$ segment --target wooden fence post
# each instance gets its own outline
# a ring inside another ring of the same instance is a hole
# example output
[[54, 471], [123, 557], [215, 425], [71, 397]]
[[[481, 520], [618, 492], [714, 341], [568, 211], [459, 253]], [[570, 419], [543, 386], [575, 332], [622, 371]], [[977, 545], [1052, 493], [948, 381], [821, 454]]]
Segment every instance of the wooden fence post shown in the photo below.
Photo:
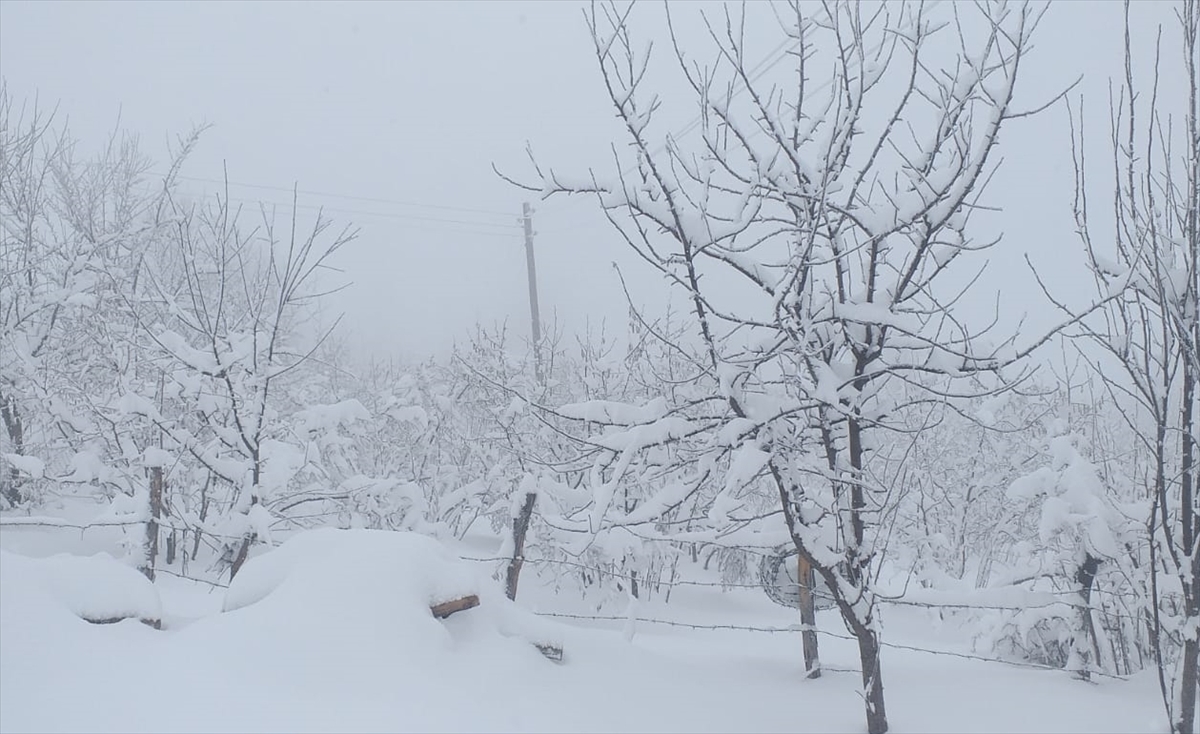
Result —
[[804, 661], [806, 677], [813, 679], [820, 677], [821, 671], [818, 648], [818, 642], [815, 627], [815, 601], [813, 593], [813, 588], [815, 576], [807, 558], [802, 553], [797, 555], [797, 577], [799, 585], [799, 602], [801, 622], [803, 627], [802, 638]]
[[521, 509], [518, 515], [513, 518], [513, 554], [507, 570], [506, 581], [506, 595], [511, 601], [516, 599], [519, 576], [524, 560], [524, 548], [527, 531], [530, 524], [537, 495], [535, 492], [527, 492]]

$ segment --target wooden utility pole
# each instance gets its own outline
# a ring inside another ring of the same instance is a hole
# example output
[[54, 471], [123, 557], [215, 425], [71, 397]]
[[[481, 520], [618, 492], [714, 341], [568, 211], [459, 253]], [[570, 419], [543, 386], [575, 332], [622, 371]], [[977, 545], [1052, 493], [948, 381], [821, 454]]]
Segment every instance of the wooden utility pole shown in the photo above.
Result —
[[[540, 387], [543, 383], [543, 376], [540, 350], [541, 344], [541, 334], [535, 260], [533, 245], [532, 207], [527, 201], [522, 208], [522, 222], [524, 231], [531, 324], [531, 335], [534, 361], [535, 379]], [[516, 599], [519, 577], [524, 561], [524, 549], [527, 532], [531, 522], [533, 510], [537, 497], [536, 491], [528, 491], [525, 495], [521, 509], [512, 517], [513, 553], [506, 575], [506, 595], [511, 601]]]
[[532, 346], [534, 354], [535, 377], [540, 385], [542, 381], [542, 370], [540, 354], [541, 336], [535, 260], [533, 245], [532, 208], [527, 201], [523, 206], [522, 222], [524, 230], [524, 237], [526, 256], [528, 288], [530, 306]]

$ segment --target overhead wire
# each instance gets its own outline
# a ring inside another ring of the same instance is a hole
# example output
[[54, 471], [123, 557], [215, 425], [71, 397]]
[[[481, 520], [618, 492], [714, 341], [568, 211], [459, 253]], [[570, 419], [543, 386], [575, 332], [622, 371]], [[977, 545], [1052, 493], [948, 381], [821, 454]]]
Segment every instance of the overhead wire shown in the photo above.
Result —
[[[253, 199], [229, 195], [228, 200], [234, 203], [246, 205], [260, 205], [270, 207], [279, 207], [289, 211], [293, 208], [298, 210], [319, 211], [346, 215], [384, 218], [405, 222], [407, 228], [441, 231], [462, 234], [509, 238], [520, 237], [522, 229], [521, 225], [516, 223], [509, 224], [442, 217], [435, 217], [413, 214], [348, 209], [335, 206]], [[264, 187], [260, 188], [274, 189], [279, 187]], [[409, 222], [416, 222], [419, 224], [406, 224]]]
[[[378, 197], [362, 196], [221, 179], [178, 174], [174, 177], [180, 180], [234, 187], [297, 194], [421, 209], [456, 212], [494, 217], [512, 217], [513, 213], [481, 208], [425, 203]], [[327, 211], [364, 216], [375, 216], [401, 220], [406, 219], [464, 225], [520, 229], [522, 225], [515, 223], [501, 223], [427, 217], [406, 214], [373, 212], [309, 205], [296, 205], [303, 209], [322, 208]], [[750, 80], [755, 81], [779, 63], [800, 43], [799, 39], [785, 38], [749, 70]], [[676, 133], [675, 138], [680, 138], [688, 134], [701, 124], [704, 116], [703, 112]], [[231, 200], [247, 203], [252, 200], [230, 197]], [[740, 94], [745, 88], [738, 90], [735, 95]], [[665, 143], [656, 152], [666, 148]]]
[[[487, 217], [513, 217], [514, 213], [482, 208], [428, 203], [378, 197], [345, 194], [179, 174], [176, 179], [225, 186], [388, 205], [392, 206], [480, 215]], [[414, 221], [456, 226], [492, 228], [508, 231], [450, 230], [444, 227], [423, 227], [429, 229], [487, 236], [517, 236], [523, 226], [515, 220], [507, 223], [427, 216], [394, 212], [381, 212], [297, 203], [296, 209], [319, 210], [357, 216], [379, 217], [400, 221]], [[746, 73], [749, 82], [758, 81], [792, 53], [802, 44], [803, 39], [789, 36], [781, 41]], [[702, 111], [654, 150], [653, 154], [661, 153], [669, 147], [670, 141], [682, 139], [700, 126], [706, 116]], [[293, 205], [275, 202], [264, 202], [238, 197], [229, 197], [233, 201], [244, 203], [260, 203], [288, 207]], [[734, 91], [731, 98], [740, 96], [750, 88], [744, 83]], [[834, 83], [831, 77], [815, 87], [812, 91], [819, 91]], [[932, 0], [925, 9], [927, 13], [942, 4], [943, 0]], [[887, 41], [883, 39], [869, 52], [873, 55], [878, 52]], [[637, 164], [630, 166], [623, 174], [629, 174]]]
[[497, 210], [425, 203], [378, 197], [370, 197], [300, 189], [281, 186], [241, 182], [193, 176], [177, 175], [177, 179], [197, 182], [282, 192], [366, 202], [387, 204], [398, 206], [479, 214], [496, 217], [513, 217], [512, 212], [502, 212]]

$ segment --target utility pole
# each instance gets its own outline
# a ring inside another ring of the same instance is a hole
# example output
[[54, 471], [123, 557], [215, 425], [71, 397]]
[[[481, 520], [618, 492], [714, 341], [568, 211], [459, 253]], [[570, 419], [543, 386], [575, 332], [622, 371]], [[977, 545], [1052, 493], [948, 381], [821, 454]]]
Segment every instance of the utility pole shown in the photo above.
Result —
[[540, 353], [541, 334], [537, 287], [535, 260], [533, 245], [532, 208], [527, 201], [523, 206], [523, 214], [522, 218], [526, 256], [529, 300], [530, 306], [532, 347], [534, 354], [535, 377], [539, 384], [543, 381]]
[[[506, 595], [511, 601], [516, 599], [520, 571], [525, 560], [524, 553], [526, 538], [537, 497], [537, 481], [530, 481], [533, 475], [528, 475], [522, 484], [525, 494], [520, 511], [512, 515], [512, 527], [513, 553], [506, 574]], [[522, 208], [522, 219], [526, 256], [529, 301], [530, 305], [532, 347], [534, 359], [535, 379], [540, 387], [543, 383], [542, 368], [540, 354], [541, 335], [534, 250], [533, 245], [532, 206], [526, 201]]]

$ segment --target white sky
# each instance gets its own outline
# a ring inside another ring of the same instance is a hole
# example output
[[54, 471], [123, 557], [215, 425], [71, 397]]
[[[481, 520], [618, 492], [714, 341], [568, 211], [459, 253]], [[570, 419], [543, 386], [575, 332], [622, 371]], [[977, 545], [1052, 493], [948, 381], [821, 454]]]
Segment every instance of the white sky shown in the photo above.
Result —
[[[59, 105], [77, 138], [96, 145], [117, 124], [141, 134], [146, 152], [163, 161], [168, 141], [200, 122], [213, 123], [183, 173], [197, 179], [219, 179], [225, 162], [231, 183], [319, 192], [301, 195], [301, 205], [325, 205], [337, 222], [361, 225], [361, 238], [338, 262], [354, 285], [336, 297], [357, 347], [413, 359], [444, 352], [476, 323], [507, 319], [522, 336], [528, 328], [524, 256], [517, 220], [524, 196], [493, 174], [491, 167], [524, 174], [527, 139], [540, 160], [563, 170], [610, 169], [610, 144], [619, 137], [577, 2], [300, 2], [32, 2], [1, 0], [0, 5], [0, 71], [17, 100], [38, 98], [43, 106]], [[1004, 163], [987, 200], [1004, 208], [1004, 241], [991, 254], [990, 274], [973, 295], [975, 307], [993, 302], [998, 288], [1009, 325], [1028, 310], [1032, 328], [1052, 322], [1021, 257], [1028, 252], [1047, 278], [1067, 290], [1088, 284], [1071, 216], [1072, 177], [1066, 115], [1061, 105], [1034, 119], [1016, 121], [1001, 135]], [[618, 244], [590, 202], [535, 201], [536, 242], [543, 318], [558, 316], [569, 330], [607, 319], [610, 329], [624, 330], [626, 305], [609, 262], [626, 264], [638, 300], [662, 304], [664, 285]], [[1040, 104], [1081, 74], [1093, 137], [1107, 131], [1107, 79], [1122, 69], [1120, 2], [1061, 2], [1049, 10], [1017, 86], [1018, 107]], [[1168, 45], [1174, 40], [1169, 4], [1141, 1], [1133, 4], [1135, 40], [1152, 43], [1154, 24], [1165, 22]], [[634, 29], [643, 39], [664, 37], [662, 5], [647, 3], [635, 11]], [[680, 129], [694, 114], [680, 90], [664, 89], [667, 113]], [[286, 190], [233, 186], [234, 199], [288, 202]], [[686, 19], [717, 3], [676, 3], [673, 10]], [[755, 63], [777, 45], [778, 35], [749, 50]], [[673, 65], [665, 39], [657, 50], [659, 63]], [[766, 6], [752, 2], [748, 12], [770, 14]], [[188, 180], [200, 192], [213, 184]]]

